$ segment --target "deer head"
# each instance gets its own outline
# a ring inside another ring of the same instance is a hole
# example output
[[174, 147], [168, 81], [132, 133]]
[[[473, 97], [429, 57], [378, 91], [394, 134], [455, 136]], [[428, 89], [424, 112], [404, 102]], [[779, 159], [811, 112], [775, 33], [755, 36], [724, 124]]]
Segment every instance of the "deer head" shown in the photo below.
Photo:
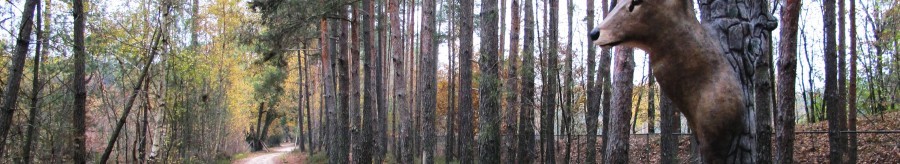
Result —
[[647, 50], [652, 42], [660, 41], [666, 37], [678, 37], [677, 32], [665, 31], [669, 29], [677, 29], [691, 23], [698, 23], [692, 10], [693, 6], [690, 0], [623, 0], [618, 3], [606, 17], [601, 24], [590, 33], [590, 38], [594, 44], [607, 47], [610, 46], [622, 45], [631, 46]]

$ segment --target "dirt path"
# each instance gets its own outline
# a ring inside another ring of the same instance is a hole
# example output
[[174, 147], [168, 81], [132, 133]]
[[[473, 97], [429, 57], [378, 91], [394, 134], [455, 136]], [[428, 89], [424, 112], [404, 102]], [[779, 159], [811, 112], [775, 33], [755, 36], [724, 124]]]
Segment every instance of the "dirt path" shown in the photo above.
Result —
[[278, 161], [281, 156], [286, 154], [296, 148], [292, 143], [288, 145], [281, 145], [281, 147], [269, 148], [269, 152], [264, 152], [259, 154], [251, 155], [250, 157], [239, 160], [233, 163], [238, 164], [274, 164]]

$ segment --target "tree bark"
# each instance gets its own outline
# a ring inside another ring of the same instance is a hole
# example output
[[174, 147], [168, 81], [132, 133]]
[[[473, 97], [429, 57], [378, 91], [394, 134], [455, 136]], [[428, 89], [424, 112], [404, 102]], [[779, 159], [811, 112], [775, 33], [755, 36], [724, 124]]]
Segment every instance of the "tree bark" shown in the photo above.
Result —
[[[587, 89], [586, 114], [586, 129], [587, 133], [586, 144], [586, 154], [585, 163], [589, 164], [593, 164], [597, 162], [596, 155], [596, 140], [600, 103], [599, 88], [595, 83], [595, 75], [597, 74], [596, 67], [596, 52], [594, 45], [587, 45], [587, 76], [585, 89]], [[594, 1], [590, 0], [586, 1], [587, 25], [587, 29], [593, 29], [594, 27], [595, 18]]]
[[[857, 117], [857, 63], [858, 57], [856, 31], [856, 13], [855, 0], [851, 0], [849, 5], [850, 13], [850, 19], [849, 17], [850, 25], [849, 33], [850, 39], [850, 69], [849, 88], [847, 100], [849, 108], [848, 113], [848, 125], [847, 127], [849, 131], [856, 131]], [[848, 148], [848, 163], [857, 163], [858, 157], [857, 151], [858, 141], [856, 133], [848, 133], [848, 140], [849, 143]]]
[[[838, 91], [837, 89], [839, 107], [838, 108], [838, 125], [840, 131], [847, 131], [847, 88], [846, 83], [847, 85], [846, 48], [845, 13], [845, 0], [838, 0], [838, 18], [837, 23], [838, 27], [837, 31], [838, 31], [837, 57], [838, 69], [837, 77], [838, 83]], [[846, 161], [848, 155], [846, 151], [848, 147], [847, 142], [847, 138], [848, 134], [844, 133], [839, 133], [840, 137], [839, 140], [842, 152], [842, 160]]]
[[615, 63], [615, 72], [613, 92], [610, 117], [610, 122], [609, 139], [606, 150], [604, 160], [610, 163], [619, 164], [628, 163], [629, 136], [630, 137], [628, 121], [629, 122], [631, 118], [632, 96], [634, 65], [633, 49], [629, 47], [621, 47], [617, 47]]
[[377, 36], [377, 47], [372, 49], [376, 55], [373, 62], [375, 65], [375, 69], [376, 73], [374, 75], [376, 95], [377, 117], [375, 120], [376, 125], [375, 144], [376, 149], [373, 158], [373, 163], [381, 163], [385, 158], [387, 150], [387, 136], [388, 132], [387, 125], [387, 112], [385, 84], [385, 76], [386, 70], [384, 53], [385, 55], [385, 37], [386, 39], [385, 31], [386, 17], [384, 16], [385, 10], [385, 0], [380, 0], [375, 2], [377, 6], [373, 15], [378, 14], [377, 20], [373, 19], [373, 21], [380, 22], [376, 28], [378, 34], [372, 34]]
[[297, 54], [297, 60], [298, 82], [298, 87], [299, 87], [298, 91], [297, 112], [298, 113], [297, 118], [298, 133], [297, 138], [295, 142], [298, 146], [301, 151], [306, 152], [304, 141], [303, 135], [304, 136], [303, 128], [304, 123], [303, 114], [303, 104], [304, 100], [309, 100], [304, 93], [304, 85], [303, 70], [302, 72], [303, 67], [301, 57], [301, 53], [298, 53]]
[[[335, 144], [329, 145], [337, 148], [337, 155], [340, 163], [345, 163], [349, 162], [350, 152], [350, 130], [349, 126], [350, 98], [349, 92], [352, 87], [349, 72], [353, 68], [348, 60], [350, 55], [348, 47], [348, 40], [342, 39], [348, 37], [347, 33], [349, 25], [347, 21], [340, 21], [340, 23], [336, 22], [332, 22], [332, 36], [330, 41], [332, 52], [337, 52], [331, 56], [336, 58], [336, 66], [334, 66], [337, 77], [337, 94], [338, 106], [334, 112], [335, 121], [334, 124], [334, 135]], [[347, 18], [347, 7], [343, 6], [340, 10], [336, 11], [338, 16], [342, 18]]]
[[680, 117], [676, 111], [678, 111], [670, 99], [663, 94], [660, 94], [660, 98], [661, 136], [661, 144], [660, 163], [665, 164], [674, 164], [679, 163], [678, 154], [678, 134], [674, 134], [680, 132]]
[[647, 77], [649, 82], [648, 83], [648, 106], [647, 133], [650, 134], [655, 133], [655, 125], [654, 121], [655, 117], [656, 105], [655, 99], [656, 101], [655, 78], [652, 72], [652, 65], [651, 67], [648, 63], [648, 73]]
[[[19, 91], [22, 79], [24, 66], [27, 55], [33, 28], [33, 17], [38, 4], [38, 0], [27, 0], [22, 13], [22, 19], [19, 25], [19, 33], [16, 39], [15, 53], [12, 59], [7, 78], [7, 85], [4, 91], [2, 106], [0, 106], [0, 157], [7, 154], [5, 148], [9, 131], [13, 122]], [[80, 13], [75, 12], [76, 26], [76, 35], [82, 36], [81, 40], [76, 37], [76, 60], [79, 55], [84, 56], [83, 45], [83, 19]], [[82, 142], [76, 142], [76, 145], [83, 146], [83, 133], [78, 133]], [[81, 19], [81, 34], [78, 34], [78, 20]], [[75, 6], [80, 6], [80, 0], [75, 0]], [[83, 78], [83, 67], [78, 67], [76, 61], [76, 76], [77, 74], [77, 68], [81, 68]], [[81, 115], [83, 116], [83, 104], [75, 109], [82, 109]], [[81, 52], [79, 50], [77, 41], [81, 41]], [[76, 124], [76, 127], [83, 127], [83, 117], [82, 118], [82, 124]], [[79, 112], [76, 110], [74, 118], [78, 118]], [[79, 11], [83, 10], [77, 8], [75, 10]], [[85, 163], [83, 161], [76, 161], [77, 162]], [[78, 141], [78, 137], [73, 137]], [[75, 148], [80, 150], [84, 148]], [[78, 101], [76, 99], [76, 107]]]
[[[156, 55], [157, 48], [159, 47], [162, 41], [161, 40], [164, 30], [158, 30], [156, 34], [150, 50], [148, 59], [142, 69], [141, 74], [138, 79], [138, 83], [133, 89], [128, 99], [123, 113], [121, 117], [117, 122], [113, 132], [110, 137], [107, 144], [105, 149], [99, 161], [100, 163], [104, 163], [108, 162], [109, 157], [121, 131], [133, 106], [133, 104], [136, 98], [141, 91], [141, 86], [144, 85], [144, 82], [148, 75], [149, 70]], [[168, 15], [168, 10], [171, 6], [167, 4], [164, 5], [165, 12], [164, 15]], [[164, 18], [163, 26], [166, 26], [168, 22]], [[87, 158], [86, 154], [82, 157], [74, 157], [77, 158]]]
[[564, 102], [564, 106], [563, 110], [565, 116], [563, 121], [564, 123], [563, 127], [566, 137], [566, 143], [564, 163], [568, 163], [571, 162], [571, 158], [572, 128], [573, 130], [572, 123], [574, 122], [573, 117], [575, 99], [573, 87], [574, 87], [573, 68], [573, 59], [574, 55], [573, 48], [573, 40], [574, 42], [572, 22], [573, 18], [574, 6], [571, 0], [567, 0], [567, 15], [568, 37], [569, 39], [567, 43], [566, 58], [565, 68], [566, 70], [564, 79], [565, 83], [564, 87], [565, 91], [563, 97], [565, 97]]
[[376, 94], [377, 92], [375, 87], [376, 83], [374, 79], [377, 72], [373, 66], [377, 61], [375, 49], [372, 29], [374, 26], [374, 12], [375, 6], [373, 1], [363, 1], [363, 5], [361, 15], [363, 22], [362, 28], [363, 48], [365, 51], [366, 58], [362, 61], [366, 71], [364, 77], [366, 85], [364, 86], [365, 92], [364, 96], [363, 119], [363, 132], [362, 136], [367, 136], [361, 138], [363, 143], [362, 150], [363, 148], [362, 154], [357, 154], [360, 156], [359, 160], [353, 162], [362, 163], [372, 163], [372, 157], [376, 152], [375, 131], [378, 125], [376, 125], [377, 109]]
[[544, 159], [544, 163], [551, 164], [555, 163], [555, 152], [554, 121], [557, 102], [558, 81], [554, 77], [558, 75], [558, 70], [557, 66], [558, 60], [558, 10], [558, 0], [548, 0], [549, 5], [548, 36], [548, 52], [545, 52], [547, 63], [542, 70], [543, 72], [543, 83], [541, 91], [542, 96], [541, 111], [541, 130], [542, 134], [541, 137], [544, 141], [543, 145], [546, 150], [543, 155]]
[[506, 74], [507, 80], [505, 85], [506, 89], [506, 101], [505, 128], [504, 141], [506, 149], [506, 159], [505, 163], [516, 163], [516, 139], [517, 130], [516, 121], [520, 112], [519, 107], [519, 97], [520, 95], [518, 86], [519, 78], [518, 68], [519, 52], [518, 46], [519, 44], [520, 17], [519, 0], [512, 0], [511, 5], [511, 24], [510, 35], [509, 56], [506, 62]]
[[436, 82], [437, 65], [437, 52], [436, 50], [438, 41], [434, 35], [436, 31], [435, 28], [436, 23], [435, 16], [435, 9], [436, 5], [435, 0], [423, 0], [422, 17], [422, 31], [420, 35], [420, 59], [419, 70], [421, 74], [418, 77], [417, 87], [418, 91], [417, 94], [420, 99], [418, 108], [423, 112], [423, 132], [425, 133], [423, 137], [423, 163], [428, 164], [434, 163], [435, 135], [434, 129], [435, 127], [436, 94], [437, 80]]
[[522, 62], [522, 67], [521, 76], [523, 80], [520, 81], [521, 85], [520, 95], [521, 101], [519, 112], [517, 143], [518, 147], [517, 158], [517, 163], [533, 163], [537, 155], [534, 149], [534, 137], [535, 133], [534, 126], [534, 111], [535, 107], [534, 102], [535, 87], [534, 80], [535, 76], [534, 69], [534, 29], [535, 23], [534, 18], [533, 1], [529, 0], [524, 0], [524, 26]]
[[772, 58], [771, 47], [769, 46], [763, 48], [769, 50], [762, 54], [756, 63], [755, 70], [754, 81], [756, 96], [755, 94], [757, 129], [757, 143], [756, 162], [765, 164], [772, 163], [772, 135], [773, 131], [772, 124], [772, 109], [774, 108], [773, 95], [773, 85], [771, 80], [773, 76], [771, 72], [772, 68]]
[[[718, 40], [727, 60], [737, 73], [738, 78], [742, 86], [745, 107], [742, 122], [745, 130], [734, 141], [739, 148], [729, 155], [729, 160], [745, 163], [769, 162], [760, 158], [770, 158], [770, 156], [760, 156], [758, 143], [761, 137], [759, 134], [772, 131], [760, 126], [758, 115], [772, 108], [769, 103], [758, 105], [754, 98], [757, 94], [755, 81], [768, 80], [767, 75], [762, 78], [755, 76], [766, 72], [756, 71], [760, 60], [772, 60], [765, 58], [771, 54], [771, 31], [777, 27], [777, 21], [770, 13], [767, 1], [734, 1], [712, 0], [701, 0], [699, 4], [701, 21], [708, 31], [710, 36]], [[772, 98], [765, 93], [758, 93], [762, 96]]]
[[475, 131], [472, 122], [473, 118], [472, 115], [474, 111], [472, 109], [473, 102], [472, 97], [472, 72], [473, 36], [473, 19], [474, 15], [473, 10], [474, 4], [474, 0], [460, 0], [459, 15], [461, 19], [459, 23], [460, 39], [460, 52], [458, 60], [460, 64], [459, 99], [459, 111], [460, 129], [459, 134], [460, 150], [459, 155], [461, 163], [466, 164], [473, 163], [475, 152], [474, 135]]
[[481, 75], [479, 78], [479, 128], [478, 132], [479, 154], [479, 163], [501, 163], [500, 130], [500, 94], [499, 90], [501, 86], [498, 74], [499, 70], [498, 52], [496, 48], [499, 46], [497, 37], [498, 29], [498, 17], [499, 13], [497, 10], [498, 5], [497, 0], [483, 0], [480, 21], [482, 22], [480, 30], [482, 41], [480, 45], [480, 52], [479, 67]]
[[[352, 23], [351, 27], [350, 50], [350, 65], [351, 63], [350, 71], [350, 93], [351, 93], [349, 113], [351, 133], [351, 140], [352, 154], [363, 154], [362, 151], [363, 139], [362, 132], [363, 122], [361, 110], [363, 106], [360, 103], [360, 97], [362, 96], [360, 90], [361, 83], [360, 82], [361, 77], [359, 72], [360, 64], [360, 57], [359, 42], [360, 24], [359, 3], [351, 4]], [[361, 156], [357, 155], [350, 161], [353, 162], [358, 161]]]
[[[598, 84], [602, 82], [602, 89], [598, 86], [601, 90], [602, 95], [602, 100], [600, 101], [602, 109], [602, 134], [601, 132], [603, 142], [600, 147], [601, 149], [600, 153], [605, 153], [607, 145], [609, 139], [610, 119], [610, 100], [612, 96], [612, 88], [611, 69], [612, 63], [611, 48], [604, 48], [601, 50], [600, 65], [597, 80]], [[604, 17], [608, 16], [609, 12], [616, 4], [615, 0], [608, 2], [608, 0], [603, 0], [603, 9]], [[608, 161], [605, 157], [602, 161]]]
[[795, 124], [795, 100], [796, 102], [795, 90], [797, 59], [797, 31], [802, 0], [784, 0], [781, 15], [781, 22], [782, 26], [780, 35], [779, 56], [778, 63], [777, 104], [775, 121], [776, 121], [776, 141], [774, 157], [774, 163], [793, 163], [793, 152]]
[[343, 81], [336, 73], [340, 72], [341, 67], [336, 65], [341, 61], [334, 61], [339, 59], [342, 54], [338, 50], [340, 49], [338, 43], [334, 40], [338, 38], [340, 28], [339, 21], [323, 19], [322, 31], [325, 37], [321, 38], [324, 44], [321, 44], [322, 48], [321, 64], [324, 75], [324, 87], [325, 105], [326, 129], [326, 134], [334, 137], [328, 137], [325, 143], [328, 156], [331, 163], [346, 163], [348, 159], [348, 155], [340, 144], [343, 140], [334, 135], [339, 135], [342, 124], [339, 123], [339, 112], [344, 104], [338, 104], [346, 101], [342, 101], [343, 95], [341, 95], [342, 90], [337, 88]]
[[42, 39], [43, 38], [42, 25], [41, 26], [43, 14], [41, 11], [41, 5], [39, 1], [35, 6], [36, 12], [38, 15], [35, 21], [36, 32], [35, 33], [35, 40], [37, 41], [35, 45], [34, 61], [32, 73], [33, 73], [31, 101], [28, 120], [27, 131], [25, 139], [25, 143], [22, 151], [22, 155], [20, 163], [28, 164], [32, 163], [31, 158], [32, 154], [31, 150], [33, 141], [37, 132], [37, 119], [40, 114], [40, 94], [42, 85], [40, 79], [40, 75], [41, 57], [43, 54], [41, 49], [44, 42]]
[[836, 45], [837, 44], [835, 26], [835, 0], [824, 0], [824, 17], [825, 29], [824, 27], [825, 37], [824, 43], [825, 51], [824, 57], [825, 67], [825, 101], [827, 113], [829, 144], [829, 159], [831, 163], [843, 163], [842, 158], [843, 152], [842, 147], [840, 129], [841, 131], [840, 113], [840, 97], [838, 89], [838, 72]]
[[401, 70], [405, 67], [405, 58], [403, 54], [404, 46], [402, 38], [403, 33], [400, 28], [400, 22], [399, 11], [400, 5], [399, 0], [391, 0], [389, 4], [389, 13], [391, 20], [391, 43], [393, 52], [394, 74], [394, 105], [395, 110], [402, 113], [402, 119], [400, 135], [404, 138], [401, 142], [402, 151], [394, 153], [400, 153], [400, 163], [412, 163], [411, 158], [412, 154], [408, 148], [411, 138], [408, 130], [411, 125], [410, 113], [410, 109], [407, 103], [406, 79], [405, 72]]

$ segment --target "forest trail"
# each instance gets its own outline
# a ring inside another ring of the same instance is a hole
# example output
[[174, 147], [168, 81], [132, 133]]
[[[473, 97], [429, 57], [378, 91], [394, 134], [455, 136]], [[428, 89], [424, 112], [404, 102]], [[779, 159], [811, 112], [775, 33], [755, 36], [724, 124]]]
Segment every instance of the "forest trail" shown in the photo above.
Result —
[[288, 153], [296, 148], [295, 144], [289, 143], [287, 144], [283, 144], [278, 147], [269, 148], [269, 152], [261, 152], [260, 154], [252, 155], [249, 157], [236, 161], [232, 164], [273, 164], [277, 163], [280, 157]]

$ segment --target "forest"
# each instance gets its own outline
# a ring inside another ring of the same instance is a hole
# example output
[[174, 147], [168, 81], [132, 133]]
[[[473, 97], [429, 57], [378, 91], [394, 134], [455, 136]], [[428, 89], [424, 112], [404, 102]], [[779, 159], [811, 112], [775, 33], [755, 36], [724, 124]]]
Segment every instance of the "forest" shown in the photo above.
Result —
[[[727, 155], [731, 163], [900, 163], [900, 1], [892, 0], [133, 0], [5, 0], [0, 6], [0, 163], [491, 163], [711, 163], [704, 134], [726, 133], [697, 128], [724, 127], [740, 132], [729, 149], [740, 153]], [[708, 64], [685, 56], [661, 56], [658, 52], [711, 49], [734, 78], [740, 99], [690, 98], [691, 103], [716, 105], [739, 102], [739, 124], [713, 125], [698, 120], [717, 120], [684, 113], [685, 97], [703, 97], [697, 88], [673, 88], [713, 82], [685, 77], [669, 78], [678, 71], [657, 69]], [[698, 31], [707, 38], [701, 46], [691, 44], [692, 34], [664, 33], [664, 50], [631, 45], [600, 46], [595, 31], [641, 29], [634, 38], [674, 30]], [[675, 22], [700, 25], [690, 29], [626, 16], [640, 13], [652, 14], [656, 18], [688, 17]], [[604, 22], [618, 19], [633, 22], [608, 26]], [[659, 63], [663, 58], [685, 62]], [[650, 30], [630, 25], [645, 23]], [[682, 8], [664, 8], [674, 4]]]

